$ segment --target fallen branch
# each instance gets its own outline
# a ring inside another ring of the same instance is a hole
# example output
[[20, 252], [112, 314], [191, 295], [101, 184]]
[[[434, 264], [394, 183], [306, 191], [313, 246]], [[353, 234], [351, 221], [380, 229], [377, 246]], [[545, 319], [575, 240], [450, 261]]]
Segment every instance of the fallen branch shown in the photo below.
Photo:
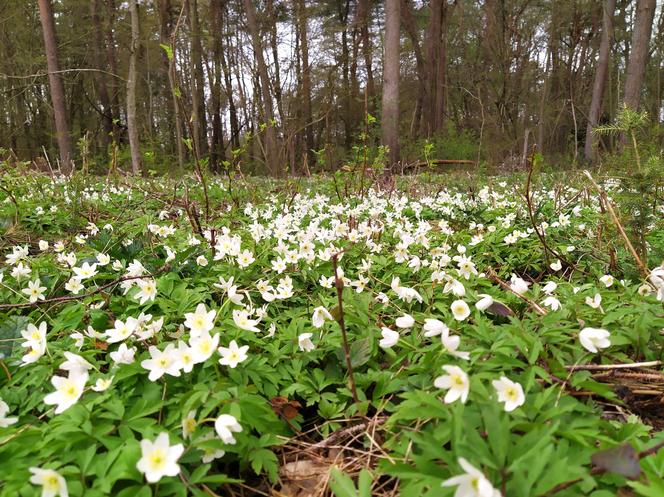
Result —
[[610, 202], [606, 193], [594, 180], [589, 171], [585, 170], [584, 174], [591, 182], [599, 194], [601, 199], [603, 200], [615, 225], [624, 241], [627, 248], [635, 260], [638, 268], [646, 279], [650, 273], [645, 265], [635, 250], [624, 229], [617, 215]]
[[489, 279], [495, 282], [505, 290], [511, 293], [528, 304], [534, 311], [543, 316], [547, 315], [547, 311], [542, 307], [534, 301], [516, 292], [511, 288], [509, 284], [500, 278], [497, 274], [492, 268], [488, 268], [486, 272]]
[[590, 365], [564, 365], [565, 369], [572, 371], [580, 370], [599, 371], [623, 369], [630, 369], [637, 368], [658, 366], [662, 364], [662, 362], [658, 360], [653, 361], [643, 362], [636, 363], [616, 364]]
[[164, 265], [160, 270], [153, 274], [149, 274], [140, 276], [131, 276], [119, 278], [97, 288], [96, 289], [81, 295], [63, 296], [42, 300], [38, 300], [35, 302], [29, 302], [13, 304], [0, 304], [0, 310], [36, 307], [43, 305], [52, 304], [81, 300], [87, 297], [92, 296], [124, 281], [147, 278], [152, 277], [152, 278], [170, 268], [170, 265]]

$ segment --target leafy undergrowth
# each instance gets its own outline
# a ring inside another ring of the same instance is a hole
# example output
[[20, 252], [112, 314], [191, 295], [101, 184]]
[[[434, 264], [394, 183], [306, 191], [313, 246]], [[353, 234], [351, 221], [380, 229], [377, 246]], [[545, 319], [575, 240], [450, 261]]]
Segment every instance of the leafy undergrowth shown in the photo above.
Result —
[[[349, 185], [323, 178], [286, 183], [263, 180], [236, 181], [208, 178], [206, 195], [197, 181], [70, 179], [7, 173], [0, 196], [3, 261], [0, 272], [0, 496], [96, 496], [335, 495], [342, 497], [379, 495], [488, 497], [664, 495], [664, 451], [658, 451], [664, 425], [662, 357], [664, 281], [661, 197], [644, 201], [653, 214], [639, 235], [638, 264], [594, 187], [584, 178], [544, 179], [528, 198], [519, 179], [452, 186], [446, 177], [431, 175], [400, 179], [393, 190], [349, 193]], [[600, 181], [619, 211], [625, 194], [617, 181]]]

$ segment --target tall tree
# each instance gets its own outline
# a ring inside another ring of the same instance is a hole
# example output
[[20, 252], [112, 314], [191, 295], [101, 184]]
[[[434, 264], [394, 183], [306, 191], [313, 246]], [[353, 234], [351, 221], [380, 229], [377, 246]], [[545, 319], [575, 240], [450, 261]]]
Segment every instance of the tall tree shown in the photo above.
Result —
[[400, 0], [386, 0], [385, 44], [384, 49], [382, 107], [382, 117], [381, 121], [382, 133], [382, 144], [389, 148], [389, 164], [392, 168], [400, 161], [399, 136], [399, 83], [400, 61]]
[[281, 175], [281, 167], [280, 148], [277, 140], [277, 135], [274, 118], [273, 104], [272, 97], [270, 93], [270, 83], [267, 66], [265, 61], [261, 39], [254, 6], [252, 0], [243, 0], [244, 8], [258, 72], [261, 88], [263, 117], [265, 129], [265, 162], [269, 172], [273, 175]]
[[107, 74], [105, 67], [103, 54], [104, 50], [103, 35], [104, 31], [100, 14], [101, 4], [100, 0], [90, 0], [90, 13], [94, 31], [93, 47], [94, 61], [97, 71], [95, 74], [95, 84], [101, 107], [103, 129], [102, 146], [106, 150], [110, 141], [110, 135], [113, 130], [113, 115], [108, 91]]
[[60, 74], [57, 51], [57, 46], [54, 17], [51, 0], [38, 0], [38, 4], [46, 54], [51, 98], [62, 170], [68, 173], [71, 169], [73, 157], [66, 110], [63, 86]]
[[190, 32], [191, 47], [190, 52], [191, 62], [191, 66], [193, 74], [192, 81], [192, 103], [191, 110], [192, 136], [197, 153], [200, 156], [207, 154], [208, 150], [206, 108], [205, 103], [205, 84], [202, 63], [202, 49], [200, 35], [197, 0], [185, 0], [187, 3], [187, 16]]
[[595, 157], [595, 149], [593, 137], [593, 129], [598, 125], [602, 107], [611, 51], [611, 41], [613, 37], [613, 17], [615, 12], [616, 0], [605, 0], [604, 4], [602, 20], [602, 37], [600, 43], [599, 53], [593, 86], [591, 103], [588, 115], [588, 120], [584, 152], [586, 160], [592, 162]]
[[306, 0], [297, 0], [297, 11], [299, 42], [301, 57], [302, 75], [301, 90], [302, 112], [302, 129], [304, 137], [304, 162], [307, 162], [308, 155], [314, 147], [313, 142], [312, 123], [311, 96], [311, 69], [309, 61], [308, 42]]
[[140, 147], [136, 111], [137, 73], [137, 59], [139, 47], [140, 34], [139, 25], [139, 16], [137, 0], [129, 0], [129, 10], [131, 22], [131, 36], [129, 66], [127, 82], [127, 94], [126, 98], [127, 106], [127, 125], [131, 156], [132, 170], [133, 174], [140, 174], [141, 170]]
[[627, 69], [624, 92], [624, 103], [627, 107], [637, 110], [639, 106], [641, 93], [646, 66], [647, 59], [649, 55], [649, 47], [656, 4], [656, 0], [637, 0], [631, 47]]

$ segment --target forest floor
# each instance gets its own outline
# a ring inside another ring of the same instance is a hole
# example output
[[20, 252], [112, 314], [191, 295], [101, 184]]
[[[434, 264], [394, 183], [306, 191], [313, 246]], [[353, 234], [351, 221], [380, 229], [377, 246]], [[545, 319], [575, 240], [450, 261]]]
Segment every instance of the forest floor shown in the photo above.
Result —
[[369, 497], [373, 495], [492, 497], [664, 495], [664, 358], [664, 201], [656, 185], [638, 189], [626, 179], [577, 174], [495, 177], [425, 174], [401, 177], [382, 187], [353, 174], [287, 180], [208, 178], [150, 179], [76, 177], [63, 178], [11, 170], [1, 178], [0, 198], [0, 497], [49, 495], [141, 497], [243, 495]]

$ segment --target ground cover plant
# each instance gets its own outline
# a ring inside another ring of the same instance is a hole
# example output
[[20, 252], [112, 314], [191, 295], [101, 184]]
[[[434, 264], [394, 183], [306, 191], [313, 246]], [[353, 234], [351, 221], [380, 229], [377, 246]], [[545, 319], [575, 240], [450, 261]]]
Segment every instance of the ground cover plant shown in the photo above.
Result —
[[[484, 497], [664, 495], [663, 376], [661, 367], [664, 326], [664, 204], [655, 184], [634, 208], [634, 193], [622, 180], [601, 176], [461, 178], [429, 174], [401, 178], [387, 186], [346, 176], [285, 181], [213, 178], [148, 179], [61, 177], [8, 169], [1, 182], [0, 351], [0, 496], [96, 496], [335, 495], [342, 497], [378, 495]], [[623, 205], [639, 212], [638, 237], [632, 232]]]

